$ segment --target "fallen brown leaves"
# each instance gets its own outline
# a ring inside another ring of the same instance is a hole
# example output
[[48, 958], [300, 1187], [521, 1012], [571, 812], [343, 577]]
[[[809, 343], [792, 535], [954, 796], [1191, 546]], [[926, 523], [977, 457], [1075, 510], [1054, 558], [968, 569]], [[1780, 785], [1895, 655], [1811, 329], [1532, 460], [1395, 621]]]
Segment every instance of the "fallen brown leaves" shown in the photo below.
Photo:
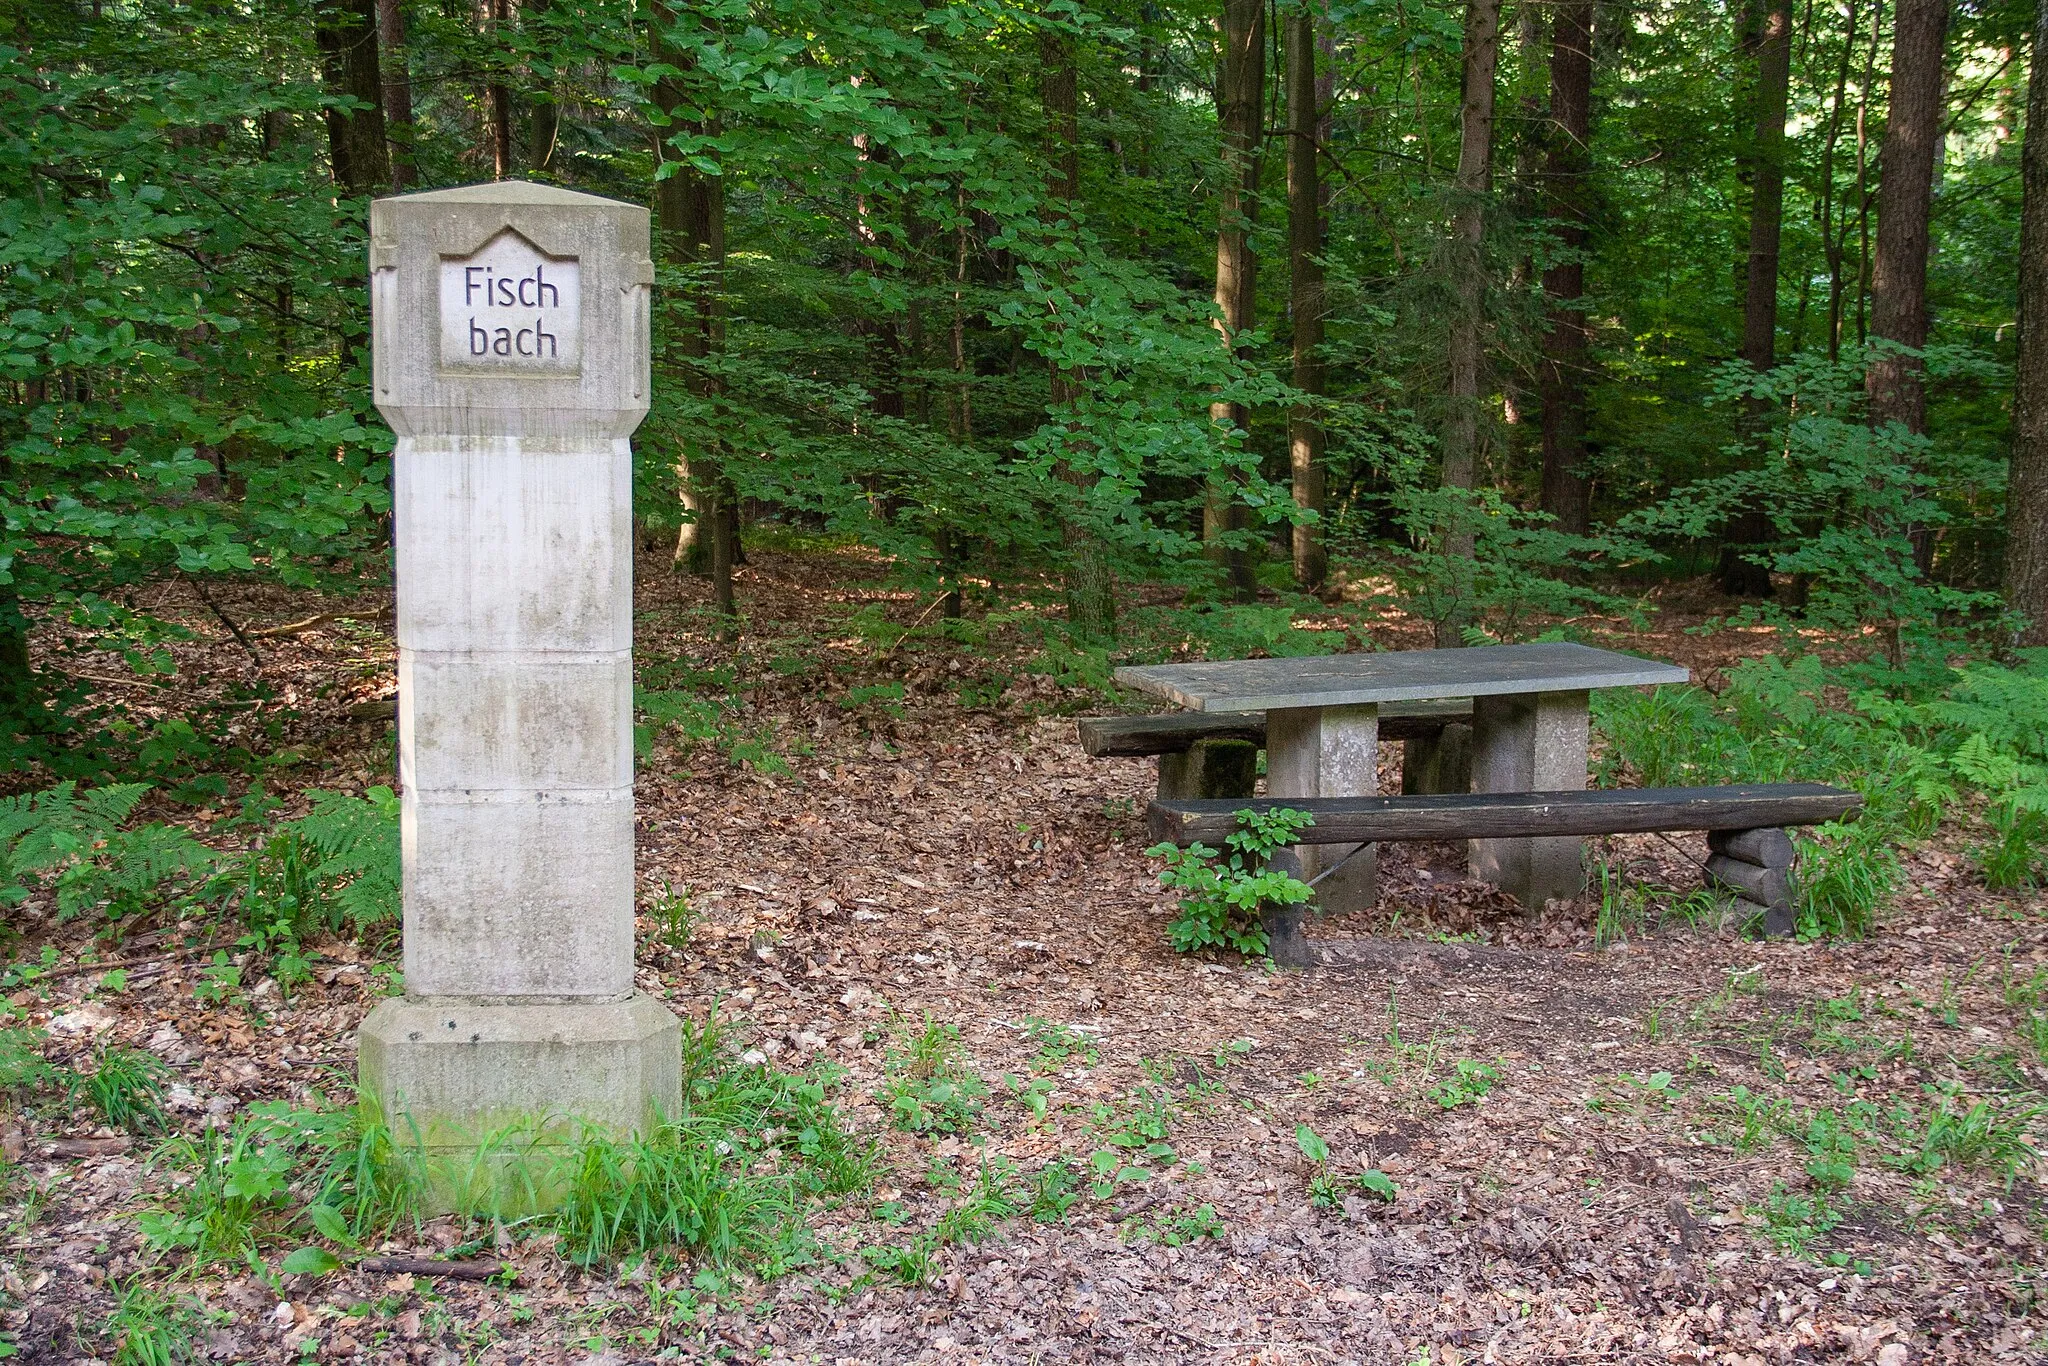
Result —
[[[702, 917], [680, 949], [647, 935], [640, 982], [685, 1014], [717, 1011], [778, 1066], [837, 1063], [852, 1118], [884, 1141], [890, 1164], [873, 1199], [898, 1201], [910, 1222], [899, 1231], [861, 1203], [820, 1220], [821, 1261], [775, 1281], [701, 1294], [687, 1266], [580, 1269], [517, 1228], [481, 1234], [514, 1285], [456, 1280], [444, 1268], [479, 1233], [441, 1220], [333, 1276], [272, 1278], [226, 1268], [191, 1283], [215, 1318], [191, 1346], [207, 1360], [534, 1363], [729, 1358], [799, 1361], [1636, 1362], [2036, 1360], [2045, 1211], [2032, 1169], [2015, 1181], [1949, 1167], [1923, 1181], [1873, 1160], [1857, 1166], [1843, 1224], [1799, 1249], [1773, 1246], [1761, 1210], [1809, 1187], [1806, 1149], [1784, 1137], [1741, 1149], [1725, 1097], [1741, 1086], [1806, 1114], [1861, 1098], [1882, 1109], [1956, 1076], [1982, 1088], [2040, 1088], [2044, 1074], [2000, 983], [2048, 963], [2039, 899], [1990, 899], [1939, 841], [1914, 855], [1909, 887], [1876, 937], [1853, 945], [1762, 944], [1679, 927], [1596, 953], [1586, 904], [1525, 925], [1511, 902], [1461, 876], [1454, 848], [1383, 849], [1383, 902], [1373, 914], [1334, 926], [1331, 966], [1298, 974], [1172, 956], [1159, 931], [1170, 908], [1141, 852], [1149, 763], [1087, 760], [1057, 708], [1082, 700], [1019, 668], [1016, 651], [872, 646], [847, 627], [867, 565], [761, 552], [742, 583], [756, 625], [736, 647], [711, 638], [697, 584], [644, 575], [640, 655], [735, 670], [745, 727], [787, 760], [788, 773], [761, 775], [706, 747], [659, 746], [640, 779], [640, 870], [645, 889], [684, 888]], [[181, 1123], [331, 1086], [374, 986], [360, 951], [330, 944], [314, 980], [289, 997], [257, 981], [245, 1005], [206, 1009], [192, 998], [197, 965], [162, 954], [121, 993], [94, 994], [96, 972], [74, 971], [15, 1001], [35, 1022], [79, 1018], [52, 1046], [67, 1058], [110, 1039], [147, 1047], [178, 1069]], [[160, 1279], [132, 1217], [154, 1181], [144, 1151], [79, 1125], [22, 1136], [0, 1277], [24, 1361], [104, 1358], [112, 1283]], [[1015, 1217], [979, 1244], [941, 1247], [926, 1285], [860, 1277], [850, 1252], [904, 1238], [958, 1202], [943, 1176], [1000, 1153], [1029, 1171], [1057, 1155], [1085, 1164], [1111, 1114], [1146, 1084], [1171, 1088], [1177, 1165], [1046, 1225]], [[263, 677], [299, 701], [273, 719], [308, 756], [307, 784], [363, 785], [386, 771], [389, 735], [349, 717], [388, 689], [389, 641], [324, 603], [215, 597], [264, 644]], [[994, 1091], [977, 1141], [903, 1135], [873, 1100], [889, 1021], [926, 1014], [953, 1024]], [[1333, 1171], [1384, 1170], [1400, 1193], [1313, 1209], [1295, 1128], [1306, 1123], [1329, 1143]], [[1698, 839], [1604, 841], [1599, 852], [1638, 880], [1689, 887]], [[1049, 1063], [1027, 1033], [1030, 1020], [1081, 1029], [1098, 1053]], [[1491, 1092], [1447, 1108], [1435, 1094], [1461, 1058], [1498, 1070]], [[29, 920], [27, 944], [77, 959], [89, 927]], [[1002, 1075], [1049, 1080], [1045, 1120], [1008, 1098]], [[1222, 1234], [1173, 1244], [1174, 1221], [1207, 1203]], [[1819, 1003], [1859, 1001], [1854, 1029], [1822, 1034]], [[1674, 612], [1647, 648], [1728, 650], [1684, 635]], [[241, 651], [219, 631], [220, 668], [236, 674]], [[883, 682], [903, 696], [849, 696]]]

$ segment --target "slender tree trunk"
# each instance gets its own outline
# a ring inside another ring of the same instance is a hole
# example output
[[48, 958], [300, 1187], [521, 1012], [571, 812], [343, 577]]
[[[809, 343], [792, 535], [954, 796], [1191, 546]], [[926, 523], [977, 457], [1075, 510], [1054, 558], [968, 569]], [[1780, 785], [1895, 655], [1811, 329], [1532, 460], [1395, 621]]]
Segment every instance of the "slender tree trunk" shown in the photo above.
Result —
[[[1535, 277], [1534, 258], [1527, 245], [1530, 226], [1540, 217], [1542, 201], [1540, 178], [1544, 141], [1544, 96], [1548, 81], [1548, 50], [1539, 0], [1518, 0], [1515, 18], [1515, 40], [1519, 58], [1516, 107], [1520, 122], [1514, 140], [1514, 160], [1510, 210], [1524, 249], [1509, 272], [1506, 291], [1518, 312]], [[1518, 455], [1517, 431], [1526, 445], [1529, 375], [1519, 364], [1504, 374], [1502, 412], [1512, 459]]]
[[402, 0], [375, 0], [379, 40], [382, 51], [380, 56], [382, 100], [391, 167], [391, 189], [399, 193], [416, 181], [415, 132], [406, 37]]
[[[1255, 260], [1250, 250], [1249, 229], [1256, 213], [1257, 172], [1262, 134], [1266, 38], [1264, 0], [1223, 0], [1222, 43], [1216, 97], [1224, 163], [1218, 205], [1217, 266], [1215, 296], [1225, 345], [1237, 349], [1239, 335], [1255, 325]], [[1224, 474], [1212, 478], [1205, 501], [1204, 534], [1213, 558], [1225, 566], [1236, 595], [1249, 600], [1256, 591], [1249, 554], [1243, 547], [1226, 545], [1222, 539], [1242, 528], [1244, 510], [1236, 495], [1235, 480]], [[1249, 418], [1240, 405], [1220, 401], [1211, 405], [1212, 422], [1246, 428]]]
[[[1943, 117], [1943, 54], [1950, 0], [1901, 0], [1895, 20], [1888, 118], [1881, 152], [1877, 236], [1872, 276], [1871, 335], [1917, 352], [1925, 346], [1929, 325], [1926, 287], [1933, 188]], [[1865, 376], [1869, 422], [1880, 429], [1895, 423], [1918, 435], [1927, 430], [1920, 358], [1890, 351], [1871, 359]], [[1933, 540], [1928, 527], [1907, 527], [1920, 571], [1931, 569]]]
[[1544, 289], [1550, 303], [1542, 369], [1542, 507], [1564, 532], [1584, 533], [1590, 526], [1590, 481], [1586, 469], [1586, 388], [1590, 338], [1584, 300], [1584, 253], [1588, 241], [1593, 0], [1560, 0], [1554, 15], [1551, 65], [1550, 146], [1548, 159], [1549, 213], [1561, 257], [1544, 272]]
[[[1888, 118], [1881, 152], [1876, 247], [1873, 261], [1870, 330], [1874, 337], [1917, 350], [1925, 345], [1928, 328], [1926, 281], [1936, 144], [1941, 135], [1943, 48], [1950, 0], [1901, 0], [1895, 20]], [[1878, 427], [1896, 421], [1917, 434], [1925, 430], [1924, 396], [1918, 359], [1889, 355], [1871, 361], [1866, 380], [1871, 422]]]
[[1845, 108], [1848, 73], [1859, 34], [1858, 0], [1848, 0], [1844, 38], [1824, 140], [1821, 173], [1821, 197], [1818, 211], [1829, 278], [1827, 351], [1830, 362], [1838, 361], [1842, 324], [1843, 274], [1847, 225], [1845, 214], [1839, 227], [1836, 223], [1835, 162]]
[[[711, 400], [721, 392], [721, 384], [702, 364], [724, 348], [725, 193], [722, 175], [704, 173], [669, 145], [670, 135], [715, 135], [719, 128], [714, 114], [696, 107], [683, 78], [671, 76], [656, 82], [655, 101], [673, 122], [656, 132], [658, 162], [679, 162], [674, 173], [656, 182], [656, 216], [664, 258], [688, 271], [686, 315], [674, 332], [684, 384], [698, 397]], [[709, 576], [714, 606], [728, 620], [737, 616], [732, 574], [737, 554], [737, 504], [714, 440], [705, 440], [678, 453], [677, 475], [688, 520], [678, 540], [676, 565]], [[687, 58], [671, 49], [665, 35], [677, 20], [669, 3], [659, 3], [651, 9], [652, 49], [661, 61], [686, 71]]]
[[1443, 432], [1441, 484], [1449, 500], [1442, 544], [1453, 582], [1448, 585], [1453, 607], [1435, 623], [1435, 642], [1440, 648], [1463, 644], [1462, 628], [1470, 621], [1471, 564], [1475, 542], [1469, 495], [1476, 483], [1482, 428], [1481, 397], [1487, 284], [1483, 238], [1490, 189], [1499, 41], [1500, 0], [1467, 0], [1463, 30], [1461, 137], [1450, 238], [1444, 259], [1454, 293], [1448, 340], [1449, 383]]
[[[1321, 195], [1319, 189], [1315, 15], [1306, 3], [1285, 18], [1285, 35], [1288, 130], [1287, 181], [1294, 388], [1309, 396], [1323, 393], [1321, 349], [1324, 331], [1325, 292]], [[1319, 519], [1292, 527], [1293, 572], [1298, 586], [1313, 592], [1323, 585], [1328, 567], [1319, 523], [1325, 509], [1324, 434], [1313, 404], [1302, 404], [1290, 414], [1289, 437], [1292, 490], [1296, 508]]]
[[952, 402], [949, 406], [949, 431], [955, 441], [965, 443], [973, 438], [972, 398], [966, 341], [965, 287], [969, 278], [972, 224], [968, 214], [964, 182], [955, 186], [955, 206], [956, 212], [954, 278], [950, 335], [950, 358], [955, 380]]
[[1861, 350], [1868, 341], [1867, 312], [1871, 274], [1871, 198], [1869, 192], [1869, 122], [1877, 56], [1884, 20], [1884, 0], [1876, 0], [1870, 39], [1860, 89], [1856, 128], [1856, 185], [1859, 246], [1856, 303], [1857, 349]]
[[1755, 47], [1758, 66], [1754, 134], [1750, 158], [1752, 165], [1752, 194], [1744, 310], [1743, 358], [1761, 372], [1775, 365], [1780, 251], [1783, 215], [1785, 159], [1785, 130], [1791, 62], [1791, 0], [1766, 0]]
[[[502, 180], [512, 176], [516, 165], [513, 138], [511, 93], [502, 70], [494, 70], [486, 89], [490, 125], [494, 179]], [[494, 61], [503, 61], [505, 34], [511, 23], [511, 0], [489, 0], [490, 26], [493, 37], [500, 50], [494, 54]]]
[[392, 171], [386, 136], [378, 45], [378, 18], [375, 0], [317, 0], [314, 15], [316, 44], [321, 54], [325, 89], [330, 96], [348, 97], [357, 103], [353, 109], [325, 111], [334, 180], [352, 197], [380, 193], [392, 183]]
[[[1085, 507], [1097, 476], [1075, 463], [1074, 442], [1082, 439], [1069, 422], [1068, 451], [1058, 471], [1079, 507], [1065, 516], [1067, 562], [1063, 583], [1069, 626], [1077, 634], [1094, 640], [1114, 641], [1116, 630], [1115, 584], [1108, 548]], [[1054, 28], [1040, 32], [1041, 103], [1045, 119], [1048, 215], [1056, 224], [1069, 220], [1080, 191], [1078, 79], [1074, 38]], [[1069, 410], [1080, 398], [1084, 376], [1055, 362], [1049, 363], [1049, 396], [1054, 410]]]
[[[1747, 266], [1744, 288], [1742, 358], [1760, 373], [1775, 366], [1780, 252], [1784, 196], [1785, 128], [1791, 61], [1791, 0], [1764, 0], [1750, 42], [1758, 65], [1754, 95], [1754, 133], [1749, 155], [1752, 193]], [[1766, 509], [1751, 504], [1732, 519], [1718, 567], [1722, 590], [1734, 596], [1767, 597], [1773, 591], [1768, 566], [1757, 561], [1747, 549], [1770, 541], [1775, 527]], [[1744, 427], [1752, 445], [1769, 408], [1754, 401], [1746, 406]]]
[[2014, 644], [2025, 647], [2048, 647], [2048, 3], [2037, 0], [2022, 152], [2022, 203], [2019, 251], [2019, 323], [2008, 497], [2008, 537], [2004, 575], [2007, 606], [2022, 618]]
[[[530, 169], [537, 172], [546, 170], [552, 162], [558, 139], [560, 119], [560, 107], [555, 97], [555, 83], [549, 82], [538, 90], [529, 103], [528, 114], [528, 129], [529, 137], [528, 162]], [[544, 15], [551, 9], [553, 0], [524, 0], [523, 13], [530, 18]], [[533, 41], [542, 41], [546, 35], [544, 26], [534, 25], [541, 30], [534, 35]]]

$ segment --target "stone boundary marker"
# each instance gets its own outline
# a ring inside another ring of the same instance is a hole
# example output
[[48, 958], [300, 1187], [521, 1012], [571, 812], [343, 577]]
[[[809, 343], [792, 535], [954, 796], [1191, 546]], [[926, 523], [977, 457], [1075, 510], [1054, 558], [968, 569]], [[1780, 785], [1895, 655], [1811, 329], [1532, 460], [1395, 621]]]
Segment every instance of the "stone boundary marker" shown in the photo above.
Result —
[[398, 1142], [448, 1159], [500, 1146], [561, 1145], [585, 1125], [622, 1136], [680, 1107], [678, 1019], [634, 987], [631, 435], [648, 410], [650, 254], [646, 209], [543, 185], [503, 182], [377, 200], [371, 207], [374, 401], [398, 437], [394, 466], [405, 996], [380, 1002], [359, 1031], [360, 1087], [383, 1107]]

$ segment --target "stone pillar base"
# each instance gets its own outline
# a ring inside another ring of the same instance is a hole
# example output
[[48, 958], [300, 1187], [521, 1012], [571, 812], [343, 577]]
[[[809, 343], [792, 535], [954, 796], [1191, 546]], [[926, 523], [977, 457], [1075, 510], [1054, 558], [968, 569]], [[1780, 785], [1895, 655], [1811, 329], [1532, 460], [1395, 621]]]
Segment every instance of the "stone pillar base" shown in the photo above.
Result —
[[548, 1202], [534, 1182], [580, 1134], [644, 1135], [681, 1109], [680, 1021], [653, 998], [637, 992], [623, 1000], [538, 1004], [450, 999], [394, 998], [378, 1004], [359, 1029], [359, 1092], [381, 1108], [398, 1152], [421, 1163], [428, 1203], [446, 1210], [488, 1193], [478, 1189], [477, 1170], [525, 1166], [527, 1204]]

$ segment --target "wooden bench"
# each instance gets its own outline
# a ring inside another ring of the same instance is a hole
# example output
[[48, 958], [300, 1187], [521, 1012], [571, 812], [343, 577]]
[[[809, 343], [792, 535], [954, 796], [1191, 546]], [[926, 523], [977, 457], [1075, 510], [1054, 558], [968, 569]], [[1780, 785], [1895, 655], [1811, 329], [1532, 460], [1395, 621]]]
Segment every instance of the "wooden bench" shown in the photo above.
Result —
[[[1148, 806], [1148, 821], [1153, 838], [1185, 846], [1198, 841], [1217, 847], [1237, 827], [1236, 811], [1286, 808], [1309, 812], [1315, 822], [1296, 843], [1370, 845], [1383, 842], [1688, 831], [1708, 832], [1710, 855], [1704, 869], [1709, 883], [1730, 891], [1763, 916], [1766, 934], [1791, 935], [1795, 922], [1789, 883], [1796, 852], [1786, 829], [1840, 819], [1863, 805], [1860, 794], [1820, 784], [1764, 784], [1739, 786], [1619, 790], [1555, 791], [1287, 799], [1160, 799]], [[1301, 961], [1300, 908], [1288, 908], [1269, 919], [1269, 935], [1278, 946], [1285, 939], [1292, 960], [1274, 949], [1279, 961]]]
[[[1081, 718], [1077, 726], [1084, 751], [1093, 757], [1158, 756], [1160, 798], [1249, 798], [1255, 790], [1257, 751], [1265, 745], [1266, 719], [1264, 712], [1180, 712], [1157, 715]], [[1470, 785], [1458, 780], [1469, 771], [1470, 698], [1391, 702], [1379, 709], [1379, 739], [1404, 741], [1403, 791], [1430, 791]]]

